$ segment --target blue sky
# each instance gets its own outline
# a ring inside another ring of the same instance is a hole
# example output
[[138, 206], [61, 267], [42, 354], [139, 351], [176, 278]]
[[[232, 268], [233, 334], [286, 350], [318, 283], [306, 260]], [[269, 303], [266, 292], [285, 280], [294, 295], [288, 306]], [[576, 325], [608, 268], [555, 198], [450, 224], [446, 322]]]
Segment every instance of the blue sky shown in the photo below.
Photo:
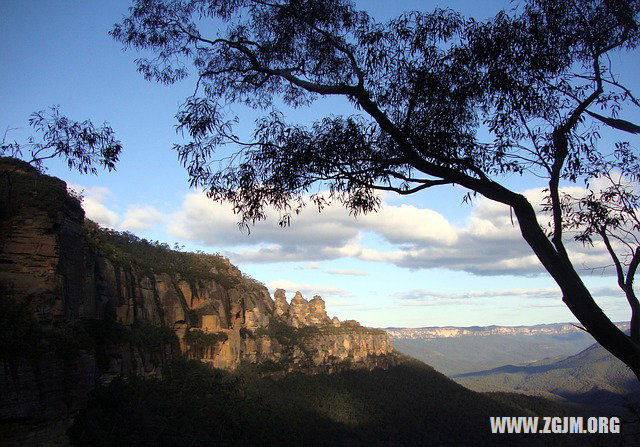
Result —
[[[125, 147], [116, 172], [81, 177], [54, 160], [48, 164], [49, 173], [84, 191], [87, 215], [105, 226], [131, 231], [144, 238], [185, 245], [187, 249], [224, 253], [245, 272], [273, 288], [284, 287], [290, 299], [298, 289], [308, 298], [317, 293], [326, 299], [328, 314], [374, 326], [511, 325], [574, 321], [550, 278], [543, 272], [511, 223], [508, 209], [480, 199], [471, 204], [461, 204], [464, 191], [450, 186], [428, 191], [406, 198], [384, 194], [381, 213], [353, 219], [342, 208], [334, 207], [321, 214], [309, 208], [286, 229], [280, 229], [274, 219], [258, 224], [249, 235], [238, 230], [237, 219], [225, 204], [213, 204], [196, 191], [189, 191], [187, 177], [171, 147], [179, 139], [174, 130], [176, 109], [194, 88], [191, 79], [169, 87], [147, 82], [135, 71], [133, 52], [125, 52], [106, 33], [127, 11], [127, 1], [4, 1], [0, 2], [0, 130], [8, 130], [8, 139], [23, 140], [30, 132], [26, 123], [31, 112], [59, 104], [62, 112], [75, 120], [90, 118], [97, 124], [108, 121]], [[486, 17], [509, 3], [494, 1], [427, 2], [409, 1], [368, 1], [360, 3], [378, 19], [386, 19], [407, 10], [446, 5], [478, 18]], [[616, 292], [614, 278], [600, 272], [590, 275], [584, 277], [605, 310], [615, 321], [629, 318], [623, 294]], [[338, 100], [323, 100], [298, 118], [304, 122], [328, 112], [337, 113], [347, 106]], [[605, 263], [601, 250], [588, 251], [577, 245], [571, 245], [581, 266], [594, 267]], [[529, 179], [512, 178], [510, 183], [536, 201], [544, 184]], [[636, 67], [637, 54], [623, 64], [623, 73]], [[242, 116], [249, 126], [257, 115], [245, 110]]]

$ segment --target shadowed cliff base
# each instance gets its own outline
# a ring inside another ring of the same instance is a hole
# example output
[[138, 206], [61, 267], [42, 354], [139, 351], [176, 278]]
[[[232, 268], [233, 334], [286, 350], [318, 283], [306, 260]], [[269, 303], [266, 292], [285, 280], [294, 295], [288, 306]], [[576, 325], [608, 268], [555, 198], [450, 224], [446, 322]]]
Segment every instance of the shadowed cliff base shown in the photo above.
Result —
[[633, 428], [624, 424], [620, 435], [495, 435], [490, 432], [489, 416], [544, 416], [594, 416], [577, 407], [569, 407], [539, 398], [509, 394], [489, 395], [472, 392], [458, 385], [422, 363], [405, 358], [401, 364], [385, 370], [350, 370], [332, 374], [309, 375], [293, 373], [277, 380], [261, 376], [253, 365], [243, 364], [235, 374], [203, 369], [200, 364], [181, 361], [171, 366], [162, 380], [118, 380], [93, 392], [86, 410], [81, 411], [69, 433], [75, 445], [92, 446], [135, 445], [263, 445], [408, 446], [503, 445], [544, 446], [633, 445]]

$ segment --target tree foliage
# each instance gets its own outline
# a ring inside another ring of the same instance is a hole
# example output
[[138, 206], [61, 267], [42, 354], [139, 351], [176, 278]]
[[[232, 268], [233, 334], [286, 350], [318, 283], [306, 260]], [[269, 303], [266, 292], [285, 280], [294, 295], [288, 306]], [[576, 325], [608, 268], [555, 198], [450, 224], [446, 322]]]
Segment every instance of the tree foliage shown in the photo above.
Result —
[[[438, 185], [454, 183], [512, 208], [524, 238], [563, 292], [563, 300], [589, 333], [640, 375], [640, 342], [635, 318], [631, 338], [619, 331], [596, 304], [577, 272], [565, 247], [566, 230], [579, 230], [578, 239], [588, 242], [602, 231], [588, 230], [590, 219], [600, 217], [586, 196], [570, 207], [559, 186], [610, 174], [617, 170], [631, 181], [637, 181], [638, 151], [623, 140], [614, 149], [603, 144], [599, 133], [603, 126], [624, 136], [638, 132], [639, 126], [620, 117], [624, 111], [640, 105], [633, 93], [616, 75], [615, 60], [621, 52], [636, 52], [640, 37], [638, 0], [527, 0], [485, 21], [475, 21], [449, 9], [407, 13], [386, 22], [378, 22], [346, 0], [210, 0], [138, 1], [110, 34], [125, 46], [151, 53], [154, 58], [137, 60], [138, 69], [147, 79], [169, 84], [193, 75], [196, 79], [195, 91], [177, 111], [178, 129], [187, 142], [174, 146], [194, 185], [205, 188], [214, 200], [229, 200], [247, 223], [265, 218], [267, 206], [280, 210], [282, 225], [304, 206], [307, 195], [320, 209], [333, 199], [343, 202], [352, 213], [375, 211], [380, 205], [376, 190], [409, 194]], [[505, 178], [512, 174], [540, 176], [548, 182], [548, 209], [552, 222], [548, 232], [540, 226], [534, 207], [520, 194], [507, 188]], [[343, 96], [353, 107], [353, 114], [329, 115], [307, 126], [291, 121], [278, 107], [310, 107], [319, 96]], [[238, 104], [263, 111], [250, 138], [239, 136], [233, 106]], [[618, 200], [631, 223], [638, 192], [635, 184], [625, 194], [591, 195], [591, 203], [608, 204]], [[613, 232], [638, 230], [621, 224], [620, 211], [604, 206], [611, 217], [604, 226]], [[629, 259], [627, 274], [636, 274]]]
[[115, 133], [107, 123], [98, 128], [89, 120], [78, 122], [61, 115], [57, 106], [52, 106], [49, 111], [37, 111], [30, 115], [29, 124], [35, 131], [37, 136], [29, 136], [26, 143], [12, 142], [6, 142], [6, 133], [0, 145], [0, 154], [24, 159], [40, 171], [44, 170], [43, 161], [54, 158], [61, 158], [66, 161], [69, 169], [76, 170], [84, 174], [97, 174], [96, 164], [110, 171], [114, 169], [122, 148], [121, 144], [115, 137]]
[[[542, 417], [547, 414], [574, 416], [583, 410], [535, 397], [503, 393], [484, 394], [472, 392], [454, 383], [424, 364], [408, 360], [387, 370], [358, 370], [315, 375], [291, 374], [278, 380], [258, 376], [254, 365], [243, 365], [240, 371], [233, 374], [212, 370], [200, 362], [177, 359], [165, 367], [161, 379], [132, 378], [128, 381], [118, 379], [97, 388], [90, 397], [86, 408], [78, 413], [68, 433], [73, 445], [83, 446], [144, 445], [175, 446], [204, 446], [219, 445], [243, 446], [298, 445], [311, 446], [418, 446], [481, 445], [499, 446], [531, 443], [526, 435], [495, 436], [490, 433], [486, 414], [504, 415], [517, 414]], [[546, 443], [563, 443], [562, 434], [547, 434]], [[591, 434], [581, 435], [582, 443], [599, 442]], [[634, 427], [623, 425], [622, 433], [633, 433]]]

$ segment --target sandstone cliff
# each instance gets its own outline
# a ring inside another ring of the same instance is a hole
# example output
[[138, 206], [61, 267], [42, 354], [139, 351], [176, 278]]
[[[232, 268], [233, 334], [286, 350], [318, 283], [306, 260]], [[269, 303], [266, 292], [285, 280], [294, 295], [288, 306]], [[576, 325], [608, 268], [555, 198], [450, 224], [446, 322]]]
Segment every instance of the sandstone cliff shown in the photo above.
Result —
[[[287, 371], [300, 370], [308, 372], [330, 372], [347, 368], [358, 368], [387, 367], [393, 360], [392, 354], [393, 348], [390, 339], [384, 331], [364, 327], [352, 320], [341, 323], [336, 317], [330, 320], [325, 309], [325, 303], [319, 295], [308, 301], [297, 291], [292, 301], [287, 303], [284, 289], [279, 289], [274, 293], [275, 301], [275, 312], [267, 327], [245, 332], [245, 345], [250, 346], [252, 339], [266, 340], [271, 347], [272, 355], [263, 356], [257, 360], [270, 364], [278, 363]], [[245, 352], [254, 352], [248, 348]]]
[[298, 293], [288, 304], [282, 290], [276, 292], [274, 301], [262, 284], [244, 275], [226, 259], [218, 256], [172, 251], [162, 244], [142, 240], [131, 234], [108, 231], [85, 219], [80, 201], [67, 193], [66, 184], [58, 179], [42, 175], [26, 163], [0, 158], [0, 339], [2, 353], [0, 419], [30, 427], [34, 445], [38, 445], [38, 437], [60, 432], [56, 425], [83, 406], [88, 392], [96, 385], [118, 375], [161, 375], [163, 363], [176, 354], [200, 360], [219, 368], [233, 370], [243, 362], [258, 363], [274, 373], [284, 371], [327, 372], [346, 368], [387, 366], [393, 359], [390, 339], [384, 332], [365, 328], [354, 322], [341, 323], [335, 318], [330, 321], [320, 296], [307, 301]]

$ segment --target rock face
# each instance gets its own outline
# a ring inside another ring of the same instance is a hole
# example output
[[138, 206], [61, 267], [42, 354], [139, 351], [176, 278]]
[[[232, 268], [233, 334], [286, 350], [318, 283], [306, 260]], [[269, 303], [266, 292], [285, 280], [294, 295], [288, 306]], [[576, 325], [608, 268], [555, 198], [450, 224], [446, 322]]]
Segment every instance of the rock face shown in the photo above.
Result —
[[384, 331], [363, 327], [358, 322], [351, 320], [341, 323], [337, 317], [329, 318], [326, 312], [324, 300], [319, 296], [315, 296], [308, 302], [299, 291], [288, 304], [283, 288], [275, 291], [275, 314], [280, 318], [271, 321], [267, 328], [255, 331], [250, 335], [257, 340], [261, 337], [270, 339], [269, 344], [273, 352], [266, 356], [257, 355], [256, 358], [265, 362], [280, 362], [287, 371], [300, 370], [312, 373], [332, 371], [348, 368], [359, 368], [387, 367], [394, 361], [392, 355], [393, 349], [390, 339]]
[[282, 318], [287, 323], [295, 328], [299, 328], [305, 326], [320, 326], [328, 324], [331, 322], [326, 312], [324, 300], [319, 296], [314, 296], [310, 302], [306, 300], [298, 290], [291, 301], [290, 305], [287, 304], [284, 289], [277, 289], [274, 295], [276, 298], [276, 314]]
[[[275, 292], [273, 301], [264, 285], [245, 276], [226, 259], [216, 256], [176, 252], [161, 244], [141, 240], [130, 234], [104, 230], [86, 219], [79, 200], [67, 193], [66, 184], [59, 179], [42, 175], [26, 163], [14, 159], [0, 158], [0, 291], [1, 359], [4, 367], [0, 371], [0, 419], [24, 421], [10, 427], [4, 437], [13, 436], [12, 430], [19, 432], [21, 445], [34, 445], [65, 428], [74, 413], [85, 404], [87, 394], [93, 387], [118, 375], [158, 375], [162, 373], [162, 364], [173, 355], [181, 355], [209, 363], [214, 367], [233, 370], [243, 361], [278, 366], [283, 371], [329, 372], [341, 368], [386, 366], [393, 360], [390, 338], [383, 332], [328, 319], [323, 299], [317, 296], [308, 301], [298, 292], [289, 304], [282, 289]], [[29, 438], [24, 438], [24, 426], [29, 427]]]

